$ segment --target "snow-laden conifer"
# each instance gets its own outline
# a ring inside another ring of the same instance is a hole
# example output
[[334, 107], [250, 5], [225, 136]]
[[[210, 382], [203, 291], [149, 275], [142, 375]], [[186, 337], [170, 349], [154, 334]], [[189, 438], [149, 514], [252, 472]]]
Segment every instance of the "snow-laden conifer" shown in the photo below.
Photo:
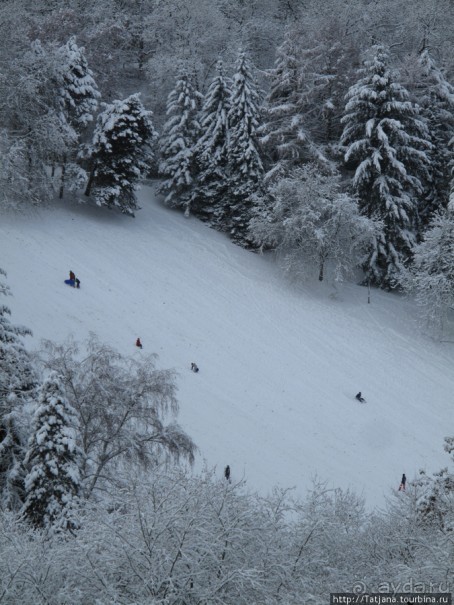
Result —
[[186, 215], [189, 214], [193, 196], [194, 182], [197, 172], [195, 148], [200, 134], [200, 127], [198, 116], [200, 94], [196, 91], [186, 70], [182, 70], [178, 76], [175, 88], [170, 93], [167, 100], [167, 108], [166, 113], [168, 118], [163, 128], [163, 133], [160, 145], [161, 161], [158, 169], [165, 179], [160, 188], [160, 192], [165, 193], [165, 203], [172, 207], [178, 207], [184, 209]]
[[224, 74], [222, 62], [220, 60], [217, 65], [218, 75], [214, 78], [205, 95], [200, 115], [200, 125], [202, 134], [196, 148], [198, 168], [198, 174], [194, 201], [192, 205], [194, 213], [212, 224], [216, 224], [219, 218], [219, 210], [228, 187], [228, 144], [229, 138], [228, 115], [230, 106], [231, 82]]
[[85, 55], [85, 49], [77, 45], [75, 36], [72, 36], [65, 45], [60, 48], [58, 55], [61, 59], [60, 71], [62, 80], [59, 93], [63, 111], [68, 117], [70, 123], [77, 127], [83, 127], [90, 123], [93, 119], [93, 115], [97, 110], [100, 93], [92, 72], [88, 66], [88, 62]]
[[422, 181], [428, 178], [428, 168], [430, 161], [429, 151], [431, 147], [426, 122], [419, 116], [419, 107], [409, 101], [406, 89], [395, 79], [395, 75], [389, 65], [390, 59], [387, 50], [381, 45], [372, 48], [373, 56], [360, 71], [360, 80], [348, 90], [345, 114], [342, 120], [344, 127], [342, 143], [346, 145], [345, 161], [356, 168], [353, 180], [353, 188], [359, 199], [360, 209], [366, 216], [381, 219], [384, 231], [376, 238], [364, 267], [373, 283], [386, 287], [393, 287], [397, 276], [403, 265], [410, 257], [415, 243], [418, 220], [418, 204], [423, 191]]
[[97, 204], [111, 208], [119, 208], [123, 213], [133, 215], [137, 207], [136, 191], [140, 182], [146, 177], [153, 158], [152, 145], [156, 135], [152, 120], [152, 112], [145, 109], [138, 94], [134, 94], [123, 100], [117, 100], [105, 105], [103, 112], [99, 115], [91, 146], [88, 153], [92, 166], [91, 175], [86, 190], [86, 195], [92, 194]]
[[449, 194], [450, 176], [450, 169], [453, 164], [454, 158], [453, 149], [450, 142], [454, 135], [454, 87], [450, 84], [442, 70], [438, 67], [427, 48], [418, 59], [422, 74], [417, 86], [417, 90], [422, 113], [427, 122], [433, 147], [430, 156], [430, 178], [426, 185], [427, 192], [420, 211], [421, 217], [426, 225], [433, 213], [446, 207]]
[[81, 452], [76, 442], [78, 422], [75, 411], [66, 398], [60, 377], [56, 373], [52, 373], [41, 387], [38, 406], [34, 415], [32, 431], [25, 461], [28, 471], [25, 481], [26, 498], [22, 512], [35, 526], [47, 528], [57, 525], [62, 528], [74, 528], [75, 524], [72, 507], [80, 489], [80, 472]]
[[229, 141], [229, 194], [225, 199], [222, 211], [222, 229], [228, 232], [235, 241], [244, 244], [246, 241], [249, 221], [252, 215], [254, 193], [258, 190], [263, 174], [263, 167], [258, 147], [258, 129], [260, 125], [260, 98], [259, 91], [254, 79], [252, 65], [246, 53], [242, 51], [239, 54], [233, 79], [229, 113], [228, 117], [230, 134]]
[[304, 115], [307, 105], [302, 87], [301, 64], [298, 57], [298, 50], [295, 43], [293, 34], [287, 30], [284, 41], [277, 49], [277, 55], [274, 68], [267, 72], [271, 79], [271, 87], [265, 103], [261, 141], [268, 161], [268, 169], [264, 179], [271, 181], [288, 174], [295, 166], [303, 161], [317, 161], [326, 162], [325, 158], [312, 139], [305, 124]]
[[[10, 309], [6, 306], [0, 303], [0, 508], [17, 509], [20, 505], [23, 496], [24, 488], [23, 484], [24, 474], [23, 462], [28, 435], [26, 418], [24, 412], [24, 406], [28, 399], [33, 393], [37, 382], [35, 373], [21, 337], [32, 333], [29, 329], [21, 326], [13, 325], [9, 319]], [[0, 294], [9, 295], [10, 291], [5, 282], [0, 281]], [[0, 276], [7, 274], [0, 268]]]
[[84, 48], [77, 45], [75, 36], [72, 36], [65, 45], [58, 49], [57, 58], [60, 62], [58, 67], [59, 75], [59, 98], [61, 109], [62, 120], [67, 122], [74, 131], [74, 145], [63, 154], [61, 168], [60, 197], [62, 199], [66, 180], [71, 189], [77, 189], [84, 172], [77, 162], [78, 145], [82, 131], [93, 119], [93, 115], [97, 110], [100, 94], [84, 53]]

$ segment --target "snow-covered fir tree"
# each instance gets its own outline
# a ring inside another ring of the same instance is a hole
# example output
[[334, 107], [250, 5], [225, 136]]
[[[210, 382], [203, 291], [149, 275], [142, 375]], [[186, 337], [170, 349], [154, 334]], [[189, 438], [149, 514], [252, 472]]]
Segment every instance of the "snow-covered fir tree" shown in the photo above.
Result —
[[36, 526], [47, 528], [56, 525], [63, 529], [74, 528], [76, 524], [73, 515], [72, 505], [80, 490], [80, 474], [81, 452], [76, 443], [78, 422], [75, 411], [66, 398], [60, 377], [53, 372], [42, 385], [36, 411], [34, 415], [32, 431], [25, 461], [28, 471], [25, 481], [26, 497], [22, 513]]
[[265, 180], [271, 182], [289, 173], [295, 166], [303, 161], [317, 161], [326, 162], [324, 156], [312, 140], [304, 121], [304, 113], [307, 105], [304, 101], [305, 94], [302, 90], [301, 79], [301, 66], [298, 56], [298, 52], [293, 32], [287, 31], [282, 45], [277, 48], [277, 55], [274, 68], [268, 71], [271, 81], [270, 91], [265, 101], [264, 116], [264, 124], [261, 130], [261, 140], [268, 162]]
[[416, 300], [421, 310], [421, 314], [424, 321], [429, 328], [441, 334], [446, 324], [448, 316], [454, 309], [454, 210], [448, 209], [435, 213], [424, 235], [422, 242], [415, 247], [413, 262], [403, 281], [405, 288], [416, 295]]
[[189, 215], [193, 195], [194, 183], [197, 174], [196, 145], [201, 132], [198, 117], [200, 95], [193, 86], [190, 76], [186, 70], [182, 70], [178, 76], [175, 87], [168, 96], [166, 114], [168, 118], [164, 125], [160, 148], [161, 160], [158, 171], [165, 177], [159, 191], [165, 194], [165, 203], [172, 207], [178, 207], [184, 209], [186, 215]]
[[275, 250], [285, 272], [294, 277], [306, 277], [315, 271], [322, 282], [328, 269], [334, 282], [339, 282], [356, 267], [372, 239], [377, 228], [374, 221], [360, 214], [357, 201], [340, 191], [338, 175], [323, 174], [316, 164], [307, 164], [287, 177], [279, 180], [270, 188], [271, 200], [266, 199], [266, 209], [257, 208], [257, 216], [251, 220], [251, 233], [257, 244]]
[[229, 138], [228, 117], [230, 106], [230, 81], [224, 74], [222, 62], [220, 60], [217, 65], [218, 75], [214, 78], [205, 95], [200, 115], [200, 123], [202, 135], [196, 147], [198, 174], [192, 209], [195, 214], [215, 226], [219, 219], [219, 210], [228, 187], [228, 142]]
[[72, 36], [65, 45], [59, 49], [58, 55], [61, 59], [60, 71], [62, 80], [59, 93], [63, 111], [71, 124], [78, 128], [87, 126], [93, 119], [93, 115], [96, 111], [98, 107], [98, 100], [101, 96], [92, 71], [88, 66], [88, 62], [85, 55], [85, 49], [77, 45], [75, 36]]
[[454, 160], [453, 147], [449, 144], [454, 135], [454, 88], [447, 80], [444, 73], [436, 64], [430, 53], [426, 48], [422, 53], [419, 59], [419, 63], [422, 73], [417, 86], [418, 99], [422, 114], [427, 122], [433, 147], [431, 152], [430, 177], [426, 185], [427, 193], [421, 205], [420, 215], [422, 220], [426, 225], [435, 211], [445, 208], [449, 196], [450, 174], [450, 168]]
[[410, 258], [415, 241], [418, 222], [418, 206], [423, 190], [422, 181], [428, 178], [429, 153], [431, 146], [426, 122], [419, 116], [419, 107], [408, 100], [408, 92], [396, 79], [390, 65], [389, 52], [382, 46], [374, 46], [372, 50], [372, 57], [360, 71], [361, 78], [349, 89], [343, 122], [344, 126], [341, 142], [346, 145], [345, 160], [347, 164], [356, 168], [353, 180], [353, 189], [358, 196], [361, 210], [366, 216], [381, 219], [384, 229], [374, 242], [364, 268], [371, 282], [386, 288], [395, 287], [397, 277], [405, 262]]
[[64, 154], [61, 168], [60, 199], [63, 195], [66, 180], [70, 180], [70, 188], [76, 188], [84, 174], [80, 166], [76, 163], [78, 148], [81, 132], [93, 119], [93, 115], [97, 110], [100, 94], [84, 53], [84, 48], [77, 45], [75, 36], [72, 36], [65, 45], [58, 49], [57, 57], [60, 61], [59, 70], [60, 74], [59, 93], [59, 98], [62, 114], [62, 119], [68, 122], [69, 126], [73, 128], [75, 133], [74, 146], [68, 152]]
[[[30, 335], [31, 331], [25, 327], [13, 325], [8, 317], [11, 313], [7, 306], [0, 304], [0, 508], [16, 509], [20, 506], [24, 493], [24, 473], [23, 462], [28, 436], [28, 430], [24, 406], [29, 398], [33, 395], [37, 382], [36, 375], [29, 356], [22, 341], [22, 336]], [[0, 295], [9, 295], [10, 291], [5, 282], [0, 279]], [[0, 268], [0, 277], [7, 274]]]
[[109, 104], [105, 104], [103, 112], [99, 115], [91, 146], [88, 151], [88, 156], [91, 163], [91, 172], [85, 194], [92, 195], [98, 205], [121, 209], [123, 213], [133, 215], [137, 207], [136, 191], [140, 182], [146, 177], [154, 157], [152, 147], [156, 134], [152, 120], [152, 112], [145, 109], [138, 94], [134, 94], [123, 100], [117, 100]]
[[229, 194], [225, 198], [222, 210], [221, 229], [228, 232], [234, 241], [241, 244], [247, 243], [248, 224], [251, 217], [254, 205], [253, 197], [259, 188], [264, 173], [258, 146], [258, 129], [260, 125], [260, 98], [259, 91], [254, 79], [252, 64], [245, 52], [240, 51], [233, 80], [229, 112], [228, 117], [230, 135], [229, 140]]

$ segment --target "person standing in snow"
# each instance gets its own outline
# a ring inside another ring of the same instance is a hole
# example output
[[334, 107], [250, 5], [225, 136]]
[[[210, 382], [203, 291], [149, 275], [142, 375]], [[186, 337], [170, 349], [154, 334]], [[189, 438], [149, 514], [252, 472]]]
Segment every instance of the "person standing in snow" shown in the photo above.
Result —
[[224, 473], [225, 479], [230, 482], [230, 467], [228, 464], [225, 468]]
[[405, 472], [402, 476], [401, 482], [399, 487], [399, 491], [405, 491], [406, 485], [406, 477]]
[[69, 275], [69, 279], [73, 281], [74, 283], [75, 281], [75, 275], [73, 271], [71, 270], [70, 269]]
[[80, 280], [77, 278], [75, 278], [75, 286], [76, 288], [80, 288]]
[[142, 345], [140, 338], [137, 338], [136, 342], [136, 346], [141, 349], [143, 348]]

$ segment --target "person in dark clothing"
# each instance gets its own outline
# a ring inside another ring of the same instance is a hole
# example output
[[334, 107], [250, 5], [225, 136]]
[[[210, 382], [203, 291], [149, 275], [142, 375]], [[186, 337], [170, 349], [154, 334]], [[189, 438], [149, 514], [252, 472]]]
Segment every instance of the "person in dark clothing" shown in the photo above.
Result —
[[401, 482], [399, 487], [399, 491], [405, 491], [406, 487], [406, 477], [405, 472], [402, 476]]
[[136, 346], [141, 349], [143, 348], [142, 345], [140, 338], [137, 338], [136, 342]]
[[230, 467], [228, 464], [225, 468], [224, 473], [225, 479], [228, 481], [230, 481]]
[[358, 392], [356, 396], [356, 399], [360, 402], [362, 403], [366, 401], [365, 400], [362, 396], [361, 392]]
[[191, 370], [196, 373], [199, 372], [199, 368], [198, 367], [193, 361], [191, 364]]
[[77, 278], [75, 278], [75, 286], [76, 288], [80, 288], [80, 280]]

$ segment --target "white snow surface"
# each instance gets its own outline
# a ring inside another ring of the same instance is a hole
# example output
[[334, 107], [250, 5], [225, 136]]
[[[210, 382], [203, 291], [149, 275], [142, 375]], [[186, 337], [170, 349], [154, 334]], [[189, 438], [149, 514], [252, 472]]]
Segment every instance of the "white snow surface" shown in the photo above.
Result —
[[[369, 507], [382, 506], [387, 495], [398, 487], [403, 471], [411, 481], [422, 467], [429, 473], [448, 465], [449, 457], [443, 450], [443, 437], [453, 434], [454, 386], [454, 343], [437, 343], [423, 336], [416, 326], [416, 311], [412, 302], [394, 294], [372, 290], [371, 304], [367, 304], [367, 288], [346, 283], [333, 298], [329, 286], [314, 281], [296, 288], [281, 275], [272, 258], [245, 251], [194, 218], [188, 219], [155, 200], [152, 187], [144, 187], [140, 195], [141, 208], [135, 219], [101, 208], [67, 202], [24, 214], [0, 215], [0, 266], [6, 270], [13, 296], [2, 301], [12, 309], [12, 323], [30, 326], [35, 336], [25, 338], [26, 346], [37, 349], [42, 337], [62, 342], [71, 334], [80, 341], [93, 331], [103, 340], [129, 355], [159, 354], [159, 368], [174, 368], [178, 373], [180, 423], [200, 447], [195, 472], [205, 463], [216, 467], [220, 477], [226, 464], [231, 466], [233, 482], [244, 477], [249, 487], [265, 495], [276, 485], [295, 488], [296, 495], [304, 495], [316, 475], [330, 487], [349, 487], [364, 495]], [[81, 281], [80, 291], [63, 284], [71, 269]], [[360, 389], [368, 403], [362, 405], [354, 399]], [[193, 360], [201, 368], [197, 375], [189, 370]], [[136, 337], [141, 337], [143, 352], [135, 347]]]

